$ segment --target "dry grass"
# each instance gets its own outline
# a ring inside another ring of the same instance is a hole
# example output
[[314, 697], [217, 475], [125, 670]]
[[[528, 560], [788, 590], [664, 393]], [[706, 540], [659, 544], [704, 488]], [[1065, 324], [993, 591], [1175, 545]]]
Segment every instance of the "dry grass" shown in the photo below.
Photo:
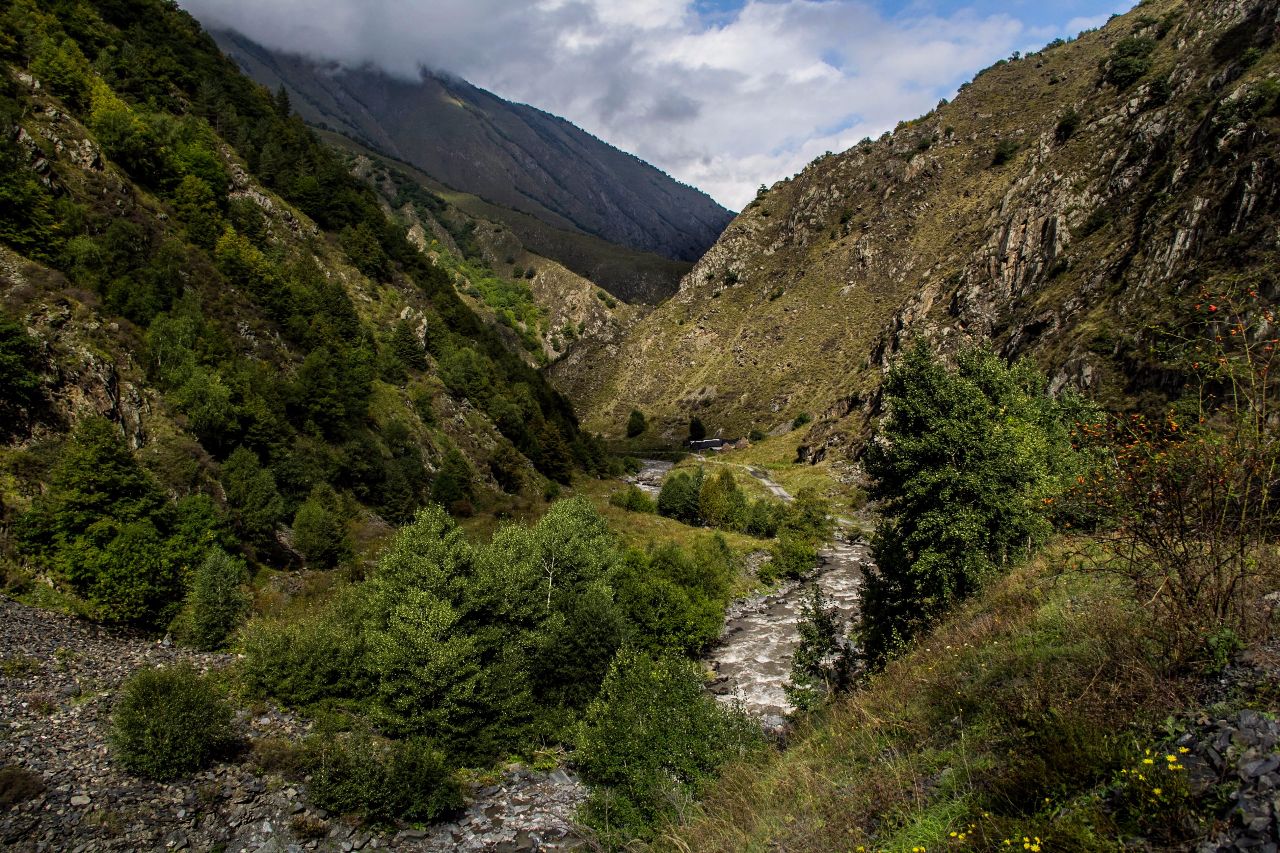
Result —
[[1023, 833], [1062, 842], [1044, 849], [1069, 849], [1075, 835], [1065, 805], [1103, 781], [1133, 748], [1142, 731], [1184, 701], [1185, 684], [1161, 673], [1158, 651], [1146, 639], [1141, 611], [1116, 584], [1102, 578], [1061, 574], [1059, 557], [1045, 557], [997, 582], [862, 689], [800, 728], [788, 749], [730, 769], [683, 824], [669, 829], [655, 848], [681, 850], [856, 850], [859, 844], [875, 850], [946, 849], [962, 831], [980, 848]]

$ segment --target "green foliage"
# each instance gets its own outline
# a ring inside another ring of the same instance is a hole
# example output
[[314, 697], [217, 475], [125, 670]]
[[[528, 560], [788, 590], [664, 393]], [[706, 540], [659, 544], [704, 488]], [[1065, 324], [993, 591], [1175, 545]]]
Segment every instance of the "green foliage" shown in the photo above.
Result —
[[1059, 144], [1063, 144], [1073, 137], [1080, 125], [1082, 120], [1078, 112], [1073, 108], [1069, 108], [1060, 118], [1055, 128], [1055, 139]]
[[626, 426], [626, 436], [629, 438], [634, 438], [644, 433], [647, 429], [647, 422], [645, 416], [641, 411], [633, 409], [630, 414]]
[[799, 710], [813, 710], [819, 707], [831, 696], [848, 688], [852, 682], [854, 667], [852, 651], [838, 629], [835, 619], [835, 610], [829, 607], [819, 587], [815, 583], [810, 589], [809, 597], [803, 602], [799, 624], [800, 642], [793, 657], [789, 679], [784, 689], [789, 701]]
[[367, 276], [377, 281], [385, 280], [389, 276], [390, 262], [372, 225], [367, 221], [362, 221], [354, 227], [347, 226], [339, 236], [339, 243], [355, 267]]
[[0, 437], [6, 437], [32, 418], [34, 408], [41, 399], [39, 371], [40, 367], [38, 342], [30, 336], [22, 325], [0, 316], [0, 425]]
[[241, 445], [233, 451], [221, 467], [220, 476], [237, 530], [246, 541], [258, 547], [275, 545], [275, 530], [286, 518], [285, 504], [270, 470], [262, 466], [256, 454]]
[[792, 425], [792, 429], [798, 429], [812, 422], [813, 419], [811, 414], [807, 412], [802, 412], [793, 419]]
[[1020, 149], [1019, 143], [1013, 139], [1002, 139], [997, 143], [992, 156], [991, 167], [1000, 167], [1012, 161]]
[[182, 576], [202, 558], [202, 549], [217, 540], [217, 520], [210, 508], [193, 515], [182, 511], [198, 507], [190, 500], [181, 506], [170, 504], [156, 482], [133, 459], [114, 425], [101, 418], [87, 418], [76, 427], [51, 475], [50, 487], [17, 522], [19, 552], [38, 560], [78, 594], [90, 600], [103, 619], [152, 627], [167, 625], [182, 598]]
[[314, 736], [309, 743], [309, 759], [313, 772], [308, 792], [316, 804], [337, 814], [357, 814], [376, 821], [433, 821], [460, 809], [464, 803], [460, 786], [444, 755], [426, 739], [414, 738], [398, 741], [384, 741], [362, 733], [338, 738]]
[[474, 474], [468, 462], [456, 448], [451, 448], [446, 453], [436, 474], [432, 481], [431, 490], [431, 500], [448, 507], [453, 507], [462, 502], [470, 500], [473, 495], [473, 484]]
[[256, 693], [296, 706], [306, 706], [324, 699], [346, 699], [366, 697], [372, 692], [372, 680], [366, 664], [362, 627], [364, 600], [355, 590], [342, 590], [327, 603], [278, 619], [255, 619], [241, 630], [240, 645], [243, 655], [239, 672], [247, 686]]
[[671, 473], [665, 479], [657, 500], [657, 511], [662, 515], [690, 525], [700, 525], [702, 520], [700, 513], [700, 495], [705, 477], [703, 469], [699, 467], [695, 472], [677, 471]]
[[1148, 73], [1152, 66], [1151, 56], [1156, 46], [1155, 40], [1146, 37], [1130, 36], [1119, 41], [1113, 49], [1107, 62], [1105, 80], [1120, 89], [1125, 89], [1132, 85]]
[[637, 486], [631, 485], [610, 495], [609, 501], [611, 505], [634, 512], [643, 513], [654, 513], [658, 510], [655, 501], [645, 492]]
[[619, 653], [579, 729], [575, 759], [585, 778], [596, 788], [584, 811], [585, 822], [599, 833], [606, 844], [618, 844], [632, 838], [651, 838], [656, 823], [677, 814], [725, 762], [741, 757], [764, 745], [758, 725], [741, 713], [725, 708], [705, 692], [696, 663], [671, 657], [655, 657], [628, 649]]
[[110, 740], [114, 757], [131, 772], [158, 780], [172, 779], [203, 767], [232, 741], [231, 712], [208, 681], [187, 665], [166, 668], [141, 670], [124, 684], [113, 714]]
[[1069, 453], [1063, 406], [1044, 394], [1044, 379], [1025, 361], [1008, 367], [988, 349], [970, 349], [959, 354], [955, 371], [947, 370], [921, 341], [909, 349], [883, 386], [890, 413], [867, 452], [864, 465], [875, 481], [871, 495], [882, 502], [883, 514], [873, 542], [876, 568], [867, 575], [860, 632], [864, 655], [877, 666], [953, 603], [971, 595], [986, 577], [1024, 556], [1050, 532], [1045, 503], [1058, 491]]
[[705, 439], [707, 433], [706, 428], [700, 418], [695, 416], [690, 419], [689, 424], [688, 436], [690, 441], [699, 441]]
[[670, 544], [652, 548], [646, 553], [631, 551], [614, 571], [613, 578], [618, 607], [626, 619], [628, 638], [634, 646], [656, 651], [668, 650], [695, 655], [719, 635], [730, 596], [730, 585], [738, 568], [723, 538], [718, 535], [698, 542], [688, 551]]
[[732, 473], [726, 467], [713, 477], [704, 478], [698, 494], [698, 515], [704, 523], [709, 526], [730, 530], [740, 530], [744, 528], [747, 520], [748, 510], [747, 499], [737, 484]]
[[352, 547], [346, 524], [346, 516], [341, 498], [329, 485], [317, 485], [305, 502], [300, 506], [293, 519], [293, 544], [309, 565], [319, 568], [331, 568], [349, 559], [352, 554]]
[[244, 561], [217, 547], [208, 550], [203, 561], [193, 574], [184, 610], [177, 620], [178, 635], [187, 643], [200, 649], [211, 650], [221, 647], [248, 610], [250, 599], [243, 586], [248, 576]]
[[780, 534], [770, 549], [770, 561], [760, 569], [761, 579], [771, 583], [781, 579], [799, 579], [814, 569], [817, 563], [817, 553], [812, 543], [806, 538], [790, 531], [785, 531]]

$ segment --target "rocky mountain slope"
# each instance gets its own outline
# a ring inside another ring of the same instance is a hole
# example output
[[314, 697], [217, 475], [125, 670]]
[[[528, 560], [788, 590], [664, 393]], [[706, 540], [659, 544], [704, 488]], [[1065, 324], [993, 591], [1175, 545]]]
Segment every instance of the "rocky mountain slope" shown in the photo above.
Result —
[[526, 105], [513, 104], [457, 78], [425, 72], [419, 81], [398, 80], [372, 68], [348, 69], [271, 51], [238, 34], [221, 30], [214, 34], [223, 48], [254, 78], [273, 90], [283, 84], [300, 114], [313, 125], [337, 131], [418, 167], [453, 188], [532, 215], [557, 228], [592, 235], [620, 245], [678, 260], [694, 261], [714, 242], [732, 215], [700, 191], [681, 184], [640, 159], [616, 149], [562, 119]]
[[[505, 326], [479, 317], [448, 267], [422, 250], [339, 157], [235, 68], [189, 16], [167, 3], [143, 1], [106, 7], [39, 3], [27, 1], [9, 7], [0, 23], [0, 191], [0, 345], [5, 444], [0, 447], [0, 499], [6, 526], [44, 492], [57, 459], [77, 444], [67, 431], [86, 420], [105, 417], [168, 499], [198, 501], [265, 563], [330, 562], [403, 522], [431, 498], [462, 511], [540, 498], [548, 485], [602, 459], [592, 440], [579, 432], [571, 407], [530, 364], [521, 341], [532, 333], [525, 317]], [[319, 512], [341, 539], [339, 551], [308, 556], [292, 532], [298, 513]]]
[[573, 392], [591, 427], [617, 433], [632, 406], [658, 417], [670, 438], [680, 438], [691, 413], [729, 435], [783, 428], [800, 412], [815, 414], [811, 445], [849, 444], [876, 408], [875, 390], [886, 366], [907, 337], [920, 334], [947, 349], [969, 340], [991, 340], [1005, 355], [1031, 355], [1050, 371], [1054, 389], [1071, 385], [1123, 407], [1177, 394], [1154, 351], [1149, 327], [1191, 310], [1201, 290], [1257, 287], [1276, 297], [1277, 210], [1280, 200], [1276, 155], [1280, 124], [1280, 57], [1275, 49], [1280, 4], [1272, 0], [1149, 0], [1100, 30], [988, 68], [949, 103], [879, 139], [821, 159], [759, 195], [682, 282], [678, 293], [617, 343], [575, 353], [555, 367], [558, 379]]

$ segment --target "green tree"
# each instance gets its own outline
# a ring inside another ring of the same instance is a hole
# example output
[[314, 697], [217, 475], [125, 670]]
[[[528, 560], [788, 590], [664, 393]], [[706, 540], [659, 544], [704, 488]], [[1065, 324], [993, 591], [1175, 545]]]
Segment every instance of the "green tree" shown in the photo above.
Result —
[[208, 550], [204, 559], [194, 573], [187, 595], [185, 607], [178, 621], [179, 633], [187, 643], [204, 650], [212, 650], [221, 647], [246, 613], [250, 602], [243, 585], [249, 579], [244, 561], [229, 554], [221, 548], [215, 547]]
[[238, 530], [245, 539], [257, 547], [274, 545], [276, 528], [286, 519], [285, 503], [278, 490], [275, 479], [270, 470], [262, 466], [256, 454], [241, 445], [233, 451], [221, 467], [220, 476]]
[[606, 843], [619, 844], [631, 838], [650, 838], [658, 821], [676, 815], [727, 760], [740, 758], [764, 744], [758, 724], [742, 713], [725, 708], [706, 692], [696, 663], [673, 657], [656, 657], [624, 648], [612, 664], [596, 699], [591, 703], [578, 730], [575, 760], [594, 790], [584, 812], [588, 824], [605, 836]]
[[657, 500], [658, 513], [690, 525], [700, 525], [702, 521], [700, 503], [701, 492], [705, 477], [704, 469], [698, 468], [694, 472], [680, 471], [673, 472], [665, 478]]
[[647, 428], [647, 422], [645, 416], [641, 411], [633, 409], [630, 414], [626, 426], [626, 434], [628, 438], [633, 438], [637, 437], [645, 432]]
[[432, 481], [431, 492], [432, 500], [449, 508], [461, 502], [470, 500], [473, 495], [473, 472], [465, 457], [455, 448], [450, 448], [446, 453]]
[[169, 780], [202, 767], [233, 741], [232, 713], [208, 681], [187, 664], [168, 668], [140, 670], [126, 682], [114, 710], [109, 738], [115, 758], [132, 772], [157, 780]]
[[0, 435], [8, 435], [30, 420], [33, 414], [33, 409], [40, 399], [39, 356], [39, 344], [21, 324], [0, 317], [0, 423], [4, 424], [0, 429]]
[[876, 667], [954, 602], [970, 596], [987, 576], [1022, 557], [1049, 533], [1044, 500], [1057, 492], [1070, 450], [1063, 407], [1045, 394], [1045, 379], [1026, 361], [1009, 366], [988, 349], [970, 349], [958, 354], [955, 370], [948, 370], [921, 341], [908, 349], [883, 386], [889, 414], [868, 449], [864, 463], [874, 482], [871, 495], [881, 502], [883, 516], [872, 541], [876, 567], [867, 574], [860, 631], [864, 655]]
[[352, 545], [347, 531], [341, 498], [330, 486], [324, 484], [315, 486], [308, 498], [297, 510], [292, 523], [294, 545], [308, 563], [318, 568], [331, 568], [350, 558], [352, 551]]
[[706, 428], [702, 421], [699, 417], [695, 416], [690, 418], [689, 425], [688, 436], [690, 441], [700, 441], [705, 439], [707, 434]]
[[854, 667], [853, 654], [840, 633], [835, 620], [835, 610], [829, 606], [819, 587], [814, 584], [802, 605], [799, 627], [800, 641], [793, 658], [789, 679], [784, 689], [789, 701], [799, 710], [815, 710], [829, 697], [848, 688], [852, 682]]

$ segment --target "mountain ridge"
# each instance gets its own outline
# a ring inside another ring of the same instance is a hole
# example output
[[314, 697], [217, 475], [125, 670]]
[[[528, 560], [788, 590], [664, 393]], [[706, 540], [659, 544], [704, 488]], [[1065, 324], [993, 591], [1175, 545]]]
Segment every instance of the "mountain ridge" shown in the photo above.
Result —
[[[272, 89], [284, 84], [294, 107], [308, 122], [343, 133], [416, 166], [451, 187], [535, 216], [555, 226], [597, 236], [630, 248], [655, 252], [674, 260], [695, 261], [713, 242], [733, 215], [695, 188], [684, 185], [632, 154], [618, 150], [562, 118], [529, 105], [510, 102], [452, 75], [424, 71], [418, 82], [400, 80], [368, 66], [354, 69], [271, 50], [230, 29], [212, 31], [221, 48], [252, 77]], [[457, 109], [463, 109], [467, 118], [458, 120]]]
[[1030, 355], [1051, 373], [1055, 389], [1073, 386], [1120, 407], [1177, 396], [1156, 356], [1150, 328], [1169, 319], [1196, 288], [1229, 277], [1259, 276], [1275, 253], [1271, 237], [1279, 188], [1275, 177], [1277, 4], [1271, 0], [1225, 0], [1207, 5], [1152, 0], [1104, 27], [1030, 55], [998, 63], [964, 87], [955, 100], [879, 139], [815, 161], [798, 175], [763, 191], [682, 281], [679, 292], [636, 326], [625, 341], [572, 354], [553, 369], [591, 428], [617, 434], [633, 406], [656, 418], [668, 440], [679, 440], [691, 415], [731, 435], [783, 429], [802, 412], [816, 416], [809, 453], [829, 446], [856, 446], [877, 413], [879, 380], [906, 338], [921, 335], [946, 352], [968, 341], [989, 339], [1006, 356]]

